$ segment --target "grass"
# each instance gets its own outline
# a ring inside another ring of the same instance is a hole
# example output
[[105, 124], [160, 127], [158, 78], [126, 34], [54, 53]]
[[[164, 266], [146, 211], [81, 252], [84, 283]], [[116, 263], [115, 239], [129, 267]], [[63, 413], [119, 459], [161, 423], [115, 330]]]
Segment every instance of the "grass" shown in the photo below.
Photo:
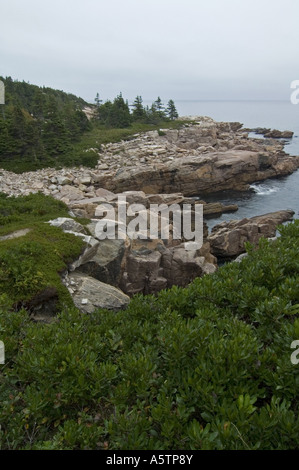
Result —
[[54, 288], [57, 292], [60, 308], [65, 304], [71, 305], [72, 301], [68, 291], [61, 282], [59, 273], [65, 269], [67, 265], [79, 256], [82, 251], [84, 244], [81, 239], [73, 235], [64, 233], [61, 229], [51, 226], [44, 222], [59, 217], [69, 217], [67, 206], [63, 203], [43, 194], [32, 194], [28, 196], [18, 198], [14, 197], [10, 198], [0, 193], [0, 237], [24, 228], [31, 229], [27, 234], [19, 238], [4, 240], [0, 241], [0, 292], [6, 296], [10, 306], [29, 301], [47, 288]]

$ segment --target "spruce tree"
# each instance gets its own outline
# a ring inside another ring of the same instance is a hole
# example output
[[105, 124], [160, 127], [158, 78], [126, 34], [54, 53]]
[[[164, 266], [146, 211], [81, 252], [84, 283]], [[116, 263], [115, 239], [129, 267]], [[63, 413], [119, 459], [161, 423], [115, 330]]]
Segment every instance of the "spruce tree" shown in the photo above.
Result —
[[132, 104], [133, 109], [132, 116], [133, 120], [136, 121], [144, 120], [146, 116], [146, 112], [143, 106], [142, 102], [142, 98], [141, 96], [137, 96], [134, 101], [133, 106]]
[[169, 118], [172, 120], [176, 119], [179, 116], [175, 106], [175, 104], [173, 100], [169, 100], [166, 111]]
[[154, 102], [154, 106], [157, 114], [160, 119], [165, 119], [164, 107], [162, 101], [160, 97], [158, 96], [157, 100]]
[[99, 108], [101, 103], [102, 103], [102, 100], [100, 100], [99, 93], [97, 93], [94, 101], [95, 101], [97, 107]]

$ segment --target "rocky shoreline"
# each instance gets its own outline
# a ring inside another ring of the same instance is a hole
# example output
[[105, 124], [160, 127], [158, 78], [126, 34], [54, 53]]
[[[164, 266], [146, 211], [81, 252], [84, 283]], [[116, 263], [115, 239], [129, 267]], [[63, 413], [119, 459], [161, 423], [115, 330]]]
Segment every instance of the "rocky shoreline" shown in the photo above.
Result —
[[246, 190], [251, 183], [275, 177], [291, 174], [299, 167], [299, 156], [293, 157], [284, 152], [284, 143], [276, 138], [258, 139], [248, 138], [248, 129], [243, 130], [240, 123], [217, 122], [207, 117], [199, 117], [178, 130], [163, 129], [134, 135], [130, 140], [103, 145], [100, 151], [91, 149], [98, 154], [98, 164], [94, 170], [82, 167], [57, 170], [49, 168], [21, 174], [0, 170], [0, 191], [12, 195], [23, 195], [39, 191], [63, 200], [68, 204], [71, 201], [97, 197], [97, 190], [102, 188], [118, 193], [134, 189], [149, 194], [180, 192], [185, 196], [194, 196], [226, 190]]
[[[290, 174], [299, 167], [299, 157], [291, 157], [284, 152], [283, 143], [276, 138], [254, 139], [248, 137], [248, 130], [243, 130], [240, 123], [220, 123], [206, 117], [199, 117], [178, 130], [160, 130], [133, 136], [130, 140], [102, 146], [96, 168], [45, 169], [34, 172], [19, 174], [0, 170], [0, 191], [10, 195], [20, 196], [38, 192], [51, 196], [66, 203], [72, 216], [88, 218], [90, 222], [86, 227], [70, 219], [58, 219], [50, 223], [85, 239], [85, 249], [80, 258], [62, 275], [62, 279], [72, 296], [76, 306], [88, 314], [99, 307], [115, 309], [124, 307], [129, 302], [129, 297], [137, 293], [154, 293], [174, 285], [185, 286], [195, 278], [214, 272], [217, 268], [217, 258], [233, 258], [245, 252], [244, 243], [248, 241], [257, 246], [260, 237], [273, 237], [279, 224], [292, 219], [294, 213], [290, 211], [281, 211], [249, 219], [226, 222], [214, 227], [210, 236], [205, 224], [203, 245], [199, 250], [187, 251], [184, 246], [184, 239], [177, 240], [172, 237], [168, 240], [132, 240], [127, 237], [121, 240], [98, 240], [95, 228], [98, 221], [96, 210], [101, 203], [109, 203], [117, 212], [118, 196], [125, 196], [127, 204], [141, 203], [149, 215], [151, 204], [177, 204], [181, 207], [185, 204], [203, 204], [204, 217], [238, 210], [236, 205], [224, 206], [220, 203], [208, 203], [191, 197], [227, 189], [240, 190], [248, 189], [251, 183], [273, 177]], [[41, 305], [36, 310], [40, 316]]]

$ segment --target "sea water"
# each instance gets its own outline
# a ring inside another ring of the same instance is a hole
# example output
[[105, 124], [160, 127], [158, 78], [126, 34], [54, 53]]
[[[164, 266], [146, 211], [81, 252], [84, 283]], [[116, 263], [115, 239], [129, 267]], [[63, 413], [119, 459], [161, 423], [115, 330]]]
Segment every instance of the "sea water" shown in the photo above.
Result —
[[[294, 132], [294, 137], [288, 141], [285, 147], [285, 152], [291, 155], [299, 155], [299, 106], [287, 101], [176, 101], [176, 106], [180, 116], [208, 116], [218, 121], [241, 122], [245, 128], [253, 128], [262, 127], [281, 130], [290, 130]], [[225, 191], [211, 195], [198, 194], [198, 196], [208, 202], [220, 201], [225, 204], [237, 203], [239, 207], [238, 212], [225, 214], [207, 221], [210, 229], [215, 225], [225, 220], [238, 219], [260, 215], [270, 212], [287, 209], [295, 210], [295, 218], [299, 218], [299, 169], [291, 175], [252, 184], [250, 191], [239, 192], [233, 191]]]

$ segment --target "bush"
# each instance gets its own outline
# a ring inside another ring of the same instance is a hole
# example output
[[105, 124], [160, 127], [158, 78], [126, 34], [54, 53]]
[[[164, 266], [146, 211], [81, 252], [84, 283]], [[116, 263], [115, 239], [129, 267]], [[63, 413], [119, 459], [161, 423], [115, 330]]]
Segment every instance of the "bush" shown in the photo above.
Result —
[[291, 342], [299, 337], [298, 296], [299, 240], [299, 221], [281, 228], [281, 237], [275, 242], [261, 241], [257, 252], [248, 247], [249, 256], [240, 263], [229, 263], [212, 275], [197, 279], [186, 288], [173, 287], [154, 296], [135, 296], [125, 311], [112, 313], [101, 309], [91, 315], [82, 314], [73, 308], [64, 310], [53, 325], [31, 324], [25, 311], [12, 313], [5, 306], [5, 298], [0, 316], [0, 335], [6, 345], [7, 358], [0, 379], [1, 412], [0, 449], [161, 449], [165, 450], [200, 449], [298, 449], [298, 400], [299, 368], [291, 363]]

